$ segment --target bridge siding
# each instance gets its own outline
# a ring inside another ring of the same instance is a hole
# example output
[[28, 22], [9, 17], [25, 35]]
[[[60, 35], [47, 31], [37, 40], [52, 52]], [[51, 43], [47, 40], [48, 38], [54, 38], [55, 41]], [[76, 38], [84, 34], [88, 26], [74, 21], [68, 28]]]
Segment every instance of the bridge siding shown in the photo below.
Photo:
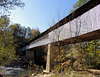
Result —
[[[77, 36], [90, 32], [96, 30], [100, 29], [100, 4], [96, 6], [88, 11], [82, 15], [74, 19], [68, 23], [67, 23], [60, 27], [56, 29], [55, 30], [50, 32], [44, 36], [39, 38], [39, 39], [36, 40], [32, 42], [28, 45], [23, 48], [23, 50], [25, 50], [40, 46], [45, 45], [49, 43], [52, 43], [58, 41], [58, 39], [57, 35], [59, 35], [59, 40], [62, 40]], [[60, 35], [59, 32], [59, 31], [61, 31]]]

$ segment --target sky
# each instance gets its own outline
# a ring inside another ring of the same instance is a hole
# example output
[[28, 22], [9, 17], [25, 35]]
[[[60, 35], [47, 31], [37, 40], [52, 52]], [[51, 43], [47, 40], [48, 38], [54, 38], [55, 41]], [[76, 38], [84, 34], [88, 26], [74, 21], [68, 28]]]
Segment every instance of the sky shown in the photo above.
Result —
[[[23, 26], [32, 28], [36, 29], [34, 28], [39, 28], [40, 32], [43, 32], [44, 31], [57, 22], [58, 22], [57, 19], [59, 13], [60, 15], [59, 14], [60, 19], [62, 19], [68, 15], [70, 14], [70, 10], [71, 10], [73, 6], [78, 0], [22, 0], [25, 4], [24, 8], [18, 8], [18, 6], [15, 10], [11, 11], [10, 20], [11, 18], [11, 22], [12, 24], [14, 23], [18, 23], [22, 25], [20, 26]], [[52, 23], [52, 20], [55, 20], [55, 23]]]

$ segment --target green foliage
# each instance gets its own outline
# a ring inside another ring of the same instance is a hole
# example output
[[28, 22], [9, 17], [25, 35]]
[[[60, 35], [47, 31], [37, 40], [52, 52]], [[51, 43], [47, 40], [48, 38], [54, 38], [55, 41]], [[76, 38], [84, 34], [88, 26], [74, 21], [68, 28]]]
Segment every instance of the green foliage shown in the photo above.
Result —
[[71, 44], [67, 45], [66, 50], [66, 57], [71, 59], [72, 58], [77, 60], [73, 63], [73, 68], [77, 70], [81, 70], [81, 68], [85, 69], [90, 68], [99, 68], [100, 66], [99, 67], [100, 63], [100, 40], [91, 40], [93, 41], [84, 42], [73, 44]]
[[14, 43], [14, 39], [13, 38], [11, 30], [10, 32], [8, 28], [9, 22], [9, 18], [6, 17], [8, 16], [2, 16], [0, 19], [0, 29], [1, 27], [0, 32], [0, 64], [3, 65], [7, 64], [13, 60], [16, 59], [15, 52], [16, 43], [15, 45]]
[[33, 29], [33, 31], [31, 33], [31, 39], [30, 37], [31, 40], [41, 34], [40, 33], [40, 32], [38, 28], [37, 29]]
[[100, 64], [100, 40], [92, 40], [94, 41], [90, 41], [88, 44], [87, 50], [89, 53], [89, 57], [88, 55], [89, 61], [88, 62], [90, 66], [95, 66], [93, 67], [100, 66], [97, 64]]
[[8, 26], [10, 21], [9, 22], [9, 18], [5, 15], [3, 16], [1, 16], [0, 19], [0, 31], [5, 30], [6, 30]]
[[15, 8], [16, 7], [23, 7], [24, 5], [24, 3], [20, 0], [0, 0], [0, 11], [2, 8], [3, 11], [7, 11]]
[[55, 65], [53, 69], [52, 68], [52, 72], [56, 73], [54, 74], [59, 74], [60, 70], [61, 70], [61, 66], [59, 65]]
[[16, 53], [19, 55], [23, 54], [21, 51], [21, 47], [29, 41], [30, 35], [29, 34], [31, 33], [31, 29], [28, 27], [29, 28], [23, 27], [22, 28], [20, 24], [12, 24], [14, 25], [10, 25], [9, 28], [11, 31], [15, 40], [14, 44], [18, 45], [16, 47]]
[[25, 76], [22, 75], [21, 77], [28, 76], [29, 77], [33, 75], [31, 74], [35, 74], [35, 75], [39, 74], [43, 74], [43, 70], [44, 70], [43, 66], [39, 66], [35, 64], [34, 63], [33, 65], [31, 60], [27, 69], [29, 71], [25, 72], [27, 73], [23, 75]]
[[93, 77], [96, 76], [88, 72], [84, 71], [68, 71], [70, 70], [60, 73], [52, 75], [51, 77]]
[[[100, 51], [99, 46], [100, 48], [100, 44], [99, 40], [91, 40], [93, 41], [86, 42], [75, 44], [74, 49], [76, 50], [77, 54], [76, 56], [77, 60], [76, 61], [78, 62], [78, 66], [82, 67], [83, 68], [98, 68], [100, 64], [100, 58], [99, 60], [100, 56]], [[74, 55], [73, 57], [75, 57]]]
[[91, 0], [78, 0], [76, 4], [74, 6], [73, 4], [73, 9], [70, 11], [73, 12], [74, 11], [89, 1]]

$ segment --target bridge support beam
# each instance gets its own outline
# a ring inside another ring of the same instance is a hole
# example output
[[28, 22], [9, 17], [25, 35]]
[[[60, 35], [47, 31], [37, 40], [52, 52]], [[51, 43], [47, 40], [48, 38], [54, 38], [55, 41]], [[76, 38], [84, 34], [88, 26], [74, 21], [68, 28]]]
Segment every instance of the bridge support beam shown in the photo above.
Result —
[[46, 70], [43, 72], [49, 73], [53, 67], [54, 65], [58, 64], [58, 62], [54, 60], [58, 57], [59, 53], [60, 55], [62, 54], [58, 52], [60, 52], [60, 50], [64, 49], [64, 46], [60, 46], [53, 44], [48, 44], [47, 58], [46, 65]]
[[50, 71], [50, 56], [51, 56], [50, 52], [51, 48], [51, 44], [48, 44], [48, 47], [47, 56], [46, 69], [45, 71], [44, 69], [44, 72], [49, 73]]
[[31, 63], [35, 63], [34, 58], [34, 51], [30, 50], [26, 51], [26, 57], [31, 61], [33, 62]]

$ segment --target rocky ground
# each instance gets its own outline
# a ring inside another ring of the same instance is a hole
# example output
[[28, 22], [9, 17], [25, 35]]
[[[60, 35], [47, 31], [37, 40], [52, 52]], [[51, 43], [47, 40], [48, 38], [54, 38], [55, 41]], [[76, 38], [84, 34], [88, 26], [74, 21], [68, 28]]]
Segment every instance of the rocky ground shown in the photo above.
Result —
[[68, 72], [64, 73], [54, 74], [55, 73], [44, 74], [40, 75], [42, 74], [31, 74], [33, 75], [29, 77], [100, 77], [100, 70], [88, 69], [88, 71], [71, 71], [69, 74]]

